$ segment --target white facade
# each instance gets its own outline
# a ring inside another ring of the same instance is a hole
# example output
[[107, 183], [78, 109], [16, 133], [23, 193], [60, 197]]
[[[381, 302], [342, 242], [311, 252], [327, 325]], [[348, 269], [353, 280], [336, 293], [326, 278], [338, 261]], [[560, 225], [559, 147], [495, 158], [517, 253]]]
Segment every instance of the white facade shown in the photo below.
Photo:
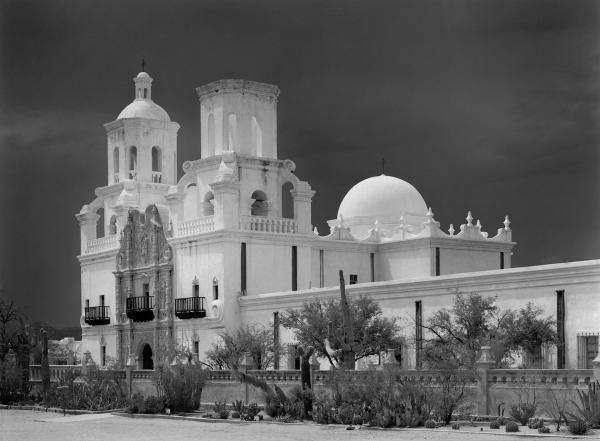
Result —
[[[546, 312], [556, 316], [557, 294], [566, 297], [566, 367], [577, 367], [582, 355], [577, 353], [577, 332], [598, 333], [596, 316], [600, 261], [511, 269], [512, 233], [508, 216], [492, 238], [468, 212], [465, 224], [444, 232], [416, 188], [398, 178], [382, 175], [359, 182], [342, 200], [336, 220], [329, 221], [330, 233], [321, 237], [311, 225], [311, 203], [314, 192], [308, 183], [297, 178], [293, 161], [277, 159], [277, 101], [280, 90], [275, 86], [243, 80], [222, 80], [197, 88], [200, 105], [201, 131], [200, 159], [183, 163], [183, 176], [177, 181], [177, 123], [171, 121], [167, 113], [151, 100], [151, 77], [143, 71], [135, 79], [135, 98], [114, 121], [105, 125], [108, 139], [108, 185], [96, 189], [96, 198], [77, 213], [81, 229], [82, 313], [83, 345], [96, 361], [111, 356], [119, 365], [134, 364], [146, 368], [181, 345], [198, 350], [201, 359], [223, 329], [233, 329], [244, 323], [271, 323], [274, 312], [297, 306], [317, 296], [337, 295], [338, 269], [358, 284], [349, 288], [350, 295], [362, 293], [373, 296], [387, 313], [409, 318], [420, 300], [425, 316], [450, 303], [456, 291], [498, 295], [498, 304], [513, 306], [531, 301], [546, 307]], [[414, 354], [406, 353], [407, 366], [414, 366]], [[292, 334], [284, 330], [282, 340], [292, 342]], [[407, 339], [415, 333], [407, 328]]]

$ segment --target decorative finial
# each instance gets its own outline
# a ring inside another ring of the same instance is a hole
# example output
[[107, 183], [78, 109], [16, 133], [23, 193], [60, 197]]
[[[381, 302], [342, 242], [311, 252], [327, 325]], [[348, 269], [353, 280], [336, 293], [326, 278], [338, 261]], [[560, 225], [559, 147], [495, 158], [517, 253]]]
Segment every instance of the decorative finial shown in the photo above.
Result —
[[432, 219], [434, 215], [431, 207], [428, 208], [427, 217], [431, 219]]
[[338, 225], [340, 228], [343, 227], [343, 217], [342, 213], [339, 213], [338, 216]]
[[468, 223], [468, 226], [472, 226], [473, 224], [472, 225], [473, 218], [471, 214], [471, 211], [468, 211], [468, 215], [467, 215], [466, 219]]
[[144, 57], [142, 56], [141, 66], [142, 70], [142, 72], [145, 72], [145, 67], [146, 63]]
[[386, 174], [385, 173], [385, 158], [382, 158], [382, 175]]
[[448, 231], [451, 236], [454, 235], [455, 230], [452, 223], [451, 225], [450, 223], [449, 229]]
[[505, 231], [509, 231], [510, 229], [509, 227], [511, 223], [507, 214], [503, 223], [505, 227]]
[[379, 228], [379, 222], [377, 217], [376, 216], [374, 223], [374, 228], [377, 232]]
[[319, 233], [317, 227], [315, 226], [313, 230], [313, 232], [315, 235], [319, 235]]
[[476, 227], [481, 230], [482, 226], [480, 221], [478, 218], [477, 222]]

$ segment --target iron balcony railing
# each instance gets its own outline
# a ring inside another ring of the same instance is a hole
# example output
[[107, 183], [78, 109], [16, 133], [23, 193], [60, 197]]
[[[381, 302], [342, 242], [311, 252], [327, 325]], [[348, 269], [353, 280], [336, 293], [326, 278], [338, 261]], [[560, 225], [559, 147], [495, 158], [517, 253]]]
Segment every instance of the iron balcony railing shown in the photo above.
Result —
[[153, 310], [154, 306], [154, 296], [141, 296], [139, 297], [130, 297], [126, 299], [126, 313], [128, 317], [135, 321], [149, 321], [154, 318], [154, 314]]
[[84, 320], [86, 324], [93, 325], [102, 325], [110, 323], [110, 312], [108, 306], [97, 306], [93, 307], [85, 307], [85, 313]]
[[187, 298], [181, 298], [175, 299], [175, 313], [177, 317], [182, 319], [195, 318], [201, 318], [206, 317], [206, 311], [204, 305], [205, 301], [205, 297], [189, 297]]

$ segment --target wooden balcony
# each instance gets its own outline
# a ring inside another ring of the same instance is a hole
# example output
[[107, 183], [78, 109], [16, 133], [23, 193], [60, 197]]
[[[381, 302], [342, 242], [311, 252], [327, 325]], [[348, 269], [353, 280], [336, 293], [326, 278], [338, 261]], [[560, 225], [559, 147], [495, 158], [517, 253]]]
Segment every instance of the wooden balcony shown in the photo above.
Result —
[[93, 325], [105, 325], [110, 323], [110, 315], [108, 306], [97, 306], [93, 307], [85, 307], [85, 313], [84, 320], [86, 324]]
[[178, 318], [182, 319], [197, 318], [202, 318], [206, 317], [206, 311], [204, 305], [205, 297], [190, 297], [186, 298], [181, 298], [175, 299], [175, 314]]
[[126, 313], [129, 318], [136, 322], [141, 322], [150, 321], [154, 319], [154, 296], [142, 296], [140, 297], [130, 297], [126, 299]]

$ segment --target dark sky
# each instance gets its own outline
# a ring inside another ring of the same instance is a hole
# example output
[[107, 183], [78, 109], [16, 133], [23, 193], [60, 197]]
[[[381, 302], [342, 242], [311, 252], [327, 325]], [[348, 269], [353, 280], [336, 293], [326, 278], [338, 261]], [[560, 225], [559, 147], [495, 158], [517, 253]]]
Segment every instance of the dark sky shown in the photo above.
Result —
[[346, 191], [360, 180], [380, 173], [380, 158], [385, 157], [387, 173], [412, 183], [421, 193], [444, 229], [464, 222], [467, 210], [493, 235], [507, 213], [511, 217], [516, 245], [513, 267], [600, 258], [599, 162], [600, 46], [599, 2], [515, 0], [313, 1], [204, 1], [54, 1], [4, 0], [0, 7], [0, 108], [1, 171], [0, 282], [4, 295], [17, 301], [33, 319], [43, 319], [58, 325], [77, 324], [80, 313], [79, 226], [73, 215], [94, 198], [94, 188], [106, 184], [106, 140], [103, 124], [113, 120], [133, 98], [132, 78], [139, 71], [142, 54], [154, 80], [153, 97], [179, 124], [179, 163], [199, 158], [199, 107], [194, 87], [222, 78], [243, 78], [276, 84], [283, 90], [278, 103], [278, 156], [296, 161], [298, 177], [308, 181], [317, 192], [313, 202], [313, 223], [326, 233], [325, 220], [333, 218]]

